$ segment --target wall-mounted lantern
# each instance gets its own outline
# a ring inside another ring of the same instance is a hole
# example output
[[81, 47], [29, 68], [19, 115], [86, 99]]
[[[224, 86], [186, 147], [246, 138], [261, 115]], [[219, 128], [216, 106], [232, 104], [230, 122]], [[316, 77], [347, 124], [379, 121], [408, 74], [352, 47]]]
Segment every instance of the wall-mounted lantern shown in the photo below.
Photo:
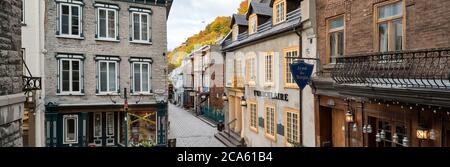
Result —
[[247, 102], [244, 96], [242, 96], [241, 99], [241, 106], [243, 107], [247, 107]]

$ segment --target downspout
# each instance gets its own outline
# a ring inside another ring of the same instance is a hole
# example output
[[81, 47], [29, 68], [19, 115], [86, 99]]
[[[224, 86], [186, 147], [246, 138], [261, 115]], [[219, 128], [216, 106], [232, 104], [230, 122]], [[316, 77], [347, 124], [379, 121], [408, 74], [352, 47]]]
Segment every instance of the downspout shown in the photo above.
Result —
[[[299, 111], [300, 109], [299, 118], [300, 116], [299, 121], [301, 125], [299, 130], [300, 136], [300, 143], [302, 147], [303, 145], [303, 121], [302, 117], [303, 112], [302, 108], [303, 108], [302, 102], [303, 96], [302, 91], [299, 87]], [[298, 58], [302, 58], [302, 46], [301, 48], [302, 42], [302, 37], [301, 33], [297, 28], [297, 26], [294, 26], [293, 30], [299, 38], [299, 45]], [[301, 23], [300, 26], [302, 25]]]

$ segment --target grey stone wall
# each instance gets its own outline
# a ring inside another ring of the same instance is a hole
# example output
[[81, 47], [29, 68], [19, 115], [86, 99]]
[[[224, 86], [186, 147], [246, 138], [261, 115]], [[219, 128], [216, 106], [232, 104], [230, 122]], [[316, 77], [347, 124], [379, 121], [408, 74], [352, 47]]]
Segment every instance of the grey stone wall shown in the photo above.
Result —
[[[162, 6], [155, 6], [124, 2], [120, 1], [98, 0], [94, 2], [105, 2], [111, 4], [117, 4], [120, 8], [119, 13], [119, 32], [120, 42], [98, 41], [95, 40], [96, 24], [95, 9], [93, 5], [94, 0], [84, 0], [85, 5], [82, 7], [83, 19], [83, 28], [84, 39], [76, 39], [60, 38], [56, 37], [56, 12], [57, 6], [54, 0], [46, 0], [47, 6], [46, 12], [47, 16], [46, 33], [46, 47], [48, 51], [45, 57], [45, 65], [46, 103], [50, 102], [65, 103], [106, 102], [111, 102], [109, 96], [100, 96], [96, 95], [96, 63], [93, 58], [97, 55], [103, 55], [120, 56], [121, 60], [119, 64], [120, 77], [119, 84], [121, 91], [125, 88], [129, 90], [132, 82], [130, 78], [130, 64], [128, 61], [130, 57], [139, 57], [152, 58], [153, 62], [151, 70], [152, 77], [151, 82], [151, 86], [154, 91], [160, 89], [167, 90], [166, 85], [166, 57], [162, 55], [167, 52], [166, 17], [166, 7]], [[55, 57], [56, 53], [75, 53], [85, 55], [84, 66], [84, 87], [85, 93], [81, 96], [61, 96], [57, 95], [57, 61]], [[129, 32], [130, 28], [130, 15], [128, 10], [130, 6], [135, 7], [150, 8], [152, 11], [151, 20], [152, 44], [136, 44], [129, 41], [130, 36]]]
[[0, 3], [0, 147], [19, 146], [23, 145], [22, 140], [21, 123], [22, 125], [23, 102], [25, 99], [22, 92], [22, 75], [23, 67], [21, 57], [21, 17], [21, 12], [20, 8], [21, 4], [21, 0], [2, 0]]

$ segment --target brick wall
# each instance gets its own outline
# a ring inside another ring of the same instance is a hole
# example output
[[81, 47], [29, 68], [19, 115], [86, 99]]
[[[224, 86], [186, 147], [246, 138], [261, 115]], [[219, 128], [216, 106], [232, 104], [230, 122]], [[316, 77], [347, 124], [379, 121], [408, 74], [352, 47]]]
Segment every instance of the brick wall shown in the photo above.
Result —
[[[318, 52], [324, 63], [326, 59], [326, 48], [327, 44], [326, 37], [326, 22], [328, 18], [340, 15], [345, 15], [345, 55], [360, 53], [372, 52], [376, 51], [374, 44], [374, 19], [373, 12], [375, 4], [384, 2], [387, 0], [316, 0], [318, 35]], [[435, 0], [431, 1], [417, 0], [402, 0], [405, 2], [406, 14], [406, 23], [405, 44], [404, 48], [407, 50], [414, 49], [419, 49], [443, 47], [450, 47], [450, 7], [450, 1], [446, 0]]]

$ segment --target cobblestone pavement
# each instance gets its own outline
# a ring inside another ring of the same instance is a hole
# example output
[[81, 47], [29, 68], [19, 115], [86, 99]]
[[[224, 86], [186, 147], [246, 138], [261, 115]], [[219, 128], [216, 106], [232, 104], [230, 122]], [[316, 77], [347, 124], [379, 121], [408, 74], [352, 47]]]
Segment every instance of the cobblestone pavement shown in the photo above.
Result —
[[169, 139], [176, 138], [176, 143], [177, 147], [226, 147], [221, 142], [214, 137], [214, 135], [217, 131], [215, 128], [204, 122], [187, 111], [174, 105], [169, 104], [169, 116], [170, 126], [169, 135]]

